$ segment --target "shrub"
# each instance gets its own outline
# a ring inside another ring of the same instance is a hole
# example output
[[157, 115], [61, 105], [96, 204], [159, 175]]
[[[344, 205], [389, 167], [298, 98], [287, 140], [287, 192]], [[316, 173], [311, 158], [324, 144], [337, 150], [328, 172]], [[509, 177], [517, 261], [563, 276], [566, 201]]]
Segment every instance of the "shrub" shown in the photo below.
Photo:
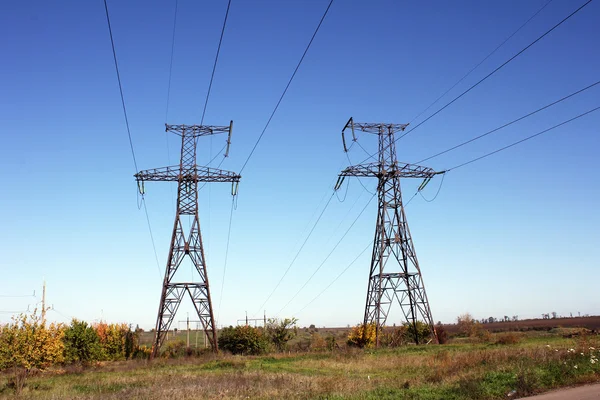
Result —
[[376, 323], [371, 323], [369, 324], [359, 324], [352, 328], [348, 336], [347, 343], [349, 346], [360, 347], [358, 348], [368, 347], [372, 346], [375, 342], [376, 336]]
[[106, 359], [111, 360], [124, 360], [132, 357], [134, 351], [137, 346], [138, 339], [138, 335], [131, 331], [131, 328], [126, 324], [108, 324], [104, 322], [100, 322], [94, 326], [104, 352]]
[[48, 324], [34, 313], [30, 316], [23, 314], [13, 318], [13, 322], [0, 327], [0, 370], [8, 368], [22, 368], [26, 371], [34, 369], [44, 369], [55, 363], [59, 363], [63, 361], [64, 346], [63, 342], [64, 328], [62, 324]]
[[104, 359], [103, 349], [100, 343], [99, 337], [95, 329], [84, 321], [80, 321], [73, 319], [70, 326], [65, 329], [64, 338], [64, 358], [67, 363], [78, 362], [84, 362], [95, 361]]
[[503, 333], [498, 335], [495, 342], [496, 344], [505, 345], [518, 344], [521, 338], [520, 335], [517, 334], [513, 332], [509, 332], [507, 333]]
[[268, 338], [266, 338], [261, 329], [248, 326], [238, 326], [234, 327], [230, 326], [221, 330], [218, 340], [218, 344], [221, 349], [229, 351], [233, 354], [252, 355], [258, 355], [266, 352], [268, 347]]
[[274, 319], [269, 319], [266, 327], [266, 331], [268, 336], [270, 340], [279, 352], [285, 350], [288, 341], [296, 337], [297, 333], [297, 329], [295, 326], [297, 319], [294, 318], [290, 319], [287, 318], [282, 320]]
[[406, 329], [406, 342], [417, 342], [420, 344], [425, 343], [430, 340], [431, 334], [430, 326], [427, 324], [417, 320], [414, 324], [407, 323], [403, 325]]
[[472, 338], [476, 338], [478, 341], [486, 343], [490, 341], [492, 337], [491, 333], [487, 330], [479, 323], [475, 323], [473, 326], [471, 336]]
[[187, 346], [185, 341], [181, 340], [175, 340], [166, 343], [162, 352], [161, 351], [161, 355], [166, 358], [178, 358], [187, 355]]
[[445, 329], [441, 323], [438, 323], [435, 327], [435, 329], [438, 341], [439, 344], [443, 344], [447, 343], [448, 339], [448, 335]]
[[320, 334], [315, 332], [311, 334], [310, 345], [311, 350], [317, 351], [321, 351], [325, 349], [326, 349], [327, 345], [326, 341]]
[[474, 330], [475, 322], [472, 316], [468, 312], [458, 316], [457, 319], [458, 331], [464, 336], [468, 337], [473, 336]]
[[329, 351], [333, 351], [336, 347], [339, 347], [336, 340], [335, 336], [331, 335], [326, 338], [326, 342], [327, 348]]

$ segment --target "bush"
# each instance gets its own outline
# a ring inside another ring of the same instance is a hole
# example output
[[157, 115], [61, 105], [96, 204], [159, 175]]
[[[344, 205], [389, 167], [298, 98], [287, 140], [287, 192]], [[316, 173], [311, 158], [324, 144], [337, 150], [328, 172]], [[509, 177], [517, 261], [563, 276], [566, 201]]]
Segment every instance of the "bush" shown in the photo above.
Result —
[[509, 332], [507, 333], [499, 334], [496, 338], [496, 339], [495, 343], [498, 344], [503, 345], [507, 345], [516, 344], [520, 342], [521, 336], [513, 332]]
[[406, 329], [406, 341], [409, 342], [419, 343], [420, 344], [425, 343], [430, 340], [431, 336], [431, 331], [429, 325], [420, 321], [416, 321], [415, 324], [405, 323], [404, 326]]
[[261, 329], [248, 326], [238, 326], [234, 327], [230, 326], [230, 327], [222, 329], [218, 338], [218, 344], [221, 349], [231, 352], [232, 354], [253, 355], [257, 355], [265, 353], [268, 347], [268, 340]]
[[288, 341], [296, 337], [297, 333], [297, 329], [295, 326], [297, 319], [294, 318], [290, 319], [287, 318], [282, 320], [274, 319], [269, 319], [266, 329], [267, 334], [270, 340], [279, 352], [285, 350]]
[[64, 338], [64, 358], [67, 363], [78, 362], [84, 362], [95, 361], [104, 359], [103, 349], [100, 343], [99, 337], [95, 329], [87, 324], [86, 322], [73, 319], [70, 326], [65, 329]]
[[375, 344], [376, 334], [376, 323], [371, 323], [369, 324], [359, 324], [352, 328], [348, 336], [347, 343], [350, 346], [362, 348], [366, 347], [370, 347]]
[[438, 341], [439, 344], [443, 344], [447, 343], [448, 339], [448, 335], [445, 329], [441, 323], [438, 323], [435, 327], [435, 329]]
[[63, 324], [48, 324], [34, 313], [30, 316], [23, 314], [13, 318], [13, 322], [0, 327], [0, 370], [11, 368], [21, 368], [27, 371], [34, 369], [44, 369], [55, 363], [63, 362], [64, 346], [63, 341], [64, 329]]
[[109, 360], [124, 360], [132, 357], [135, 349], [138, 345], [138, 335], [126, 324], [108, 324], [104, 322], [100, 322], [94, 326], [104, 352], [105, 358]]
[[166, 358], [178, 358], [187, 355], [187, 346], [185, 341], [181, 340], [175, 340], [166, 343], [162, 352], [161, 351], [161, 355]]
[[464, 336], [469, 337], [473, 336], [474, 330], [475, 322], [472, 316], [468, 312], [458, 316], [457, 319], [458, 331]]
[[326, 349], [327, 347], [327, 343], [325, 339], [318, 333], [317, 334], [316, 332], [311, 334], [310, 345], [310, 349], [316, 351], [321, 351]]

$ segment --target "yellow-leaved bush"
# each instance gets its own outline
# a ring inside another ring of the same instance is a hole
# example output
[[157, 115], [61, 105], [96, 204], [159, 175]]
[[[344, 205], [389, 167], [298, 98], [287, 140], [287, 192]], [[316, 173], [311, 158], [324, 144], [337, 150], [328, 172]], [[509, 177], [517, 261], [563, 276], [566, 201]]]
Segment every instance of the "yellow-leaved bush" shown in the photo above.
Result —
[[0, 327], [0, 370], [14, 367], [28, 369], [44, 369], [56, 363], [63, 362], [64, 346], [63, 340], [64, 330], [64, 325], [54, 323], [48, 324], [33, 312], [32, 316], [23, 314], [13, 318], [12, 322]]
[[371, 346], [375, 343], [376, 335], [376, 327], [375, 323], [370, 323], [368, 324], [359, 324], [352, 328], [348, 336], [347, 343], [350, 346], [354, 346], [362, 348]]

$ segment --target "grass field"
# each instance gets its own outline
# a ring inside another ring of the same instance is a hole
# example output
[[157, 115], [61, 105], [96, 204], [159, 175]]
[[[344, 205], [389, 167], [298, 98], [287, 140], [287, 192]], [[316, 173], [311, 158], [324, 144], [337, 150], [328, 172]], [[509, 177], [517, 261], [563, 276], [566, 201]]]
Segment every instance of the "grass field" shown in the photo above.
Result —
[[[563, 329], [551, 332], [501, 333], [492, 335], [489, 343], [478, 343], [466, 338], [457, 338], [444, 345], [406, 346], [393, 349], [365, 350], [344, 347], [331, 352], [302, 352], [261, 356], [204, 355], [189, 358], [99, 363], [88, 367], [57, 368], [29, 378], [20, 398], [29, 399], [120, 399], [124, 398], [147, 399], [184, 399], [201, 398], [252, 399], [259, 398], [322, 399], [495, 399], [516, 398], [559, 387], [600, 381], [600, 363], [592, 361], [600, 357], [600, 337], [593, 334], [566, 339]], [[10, 371], [0, 375], [0, 398], [16, 397], [10, 383]]]

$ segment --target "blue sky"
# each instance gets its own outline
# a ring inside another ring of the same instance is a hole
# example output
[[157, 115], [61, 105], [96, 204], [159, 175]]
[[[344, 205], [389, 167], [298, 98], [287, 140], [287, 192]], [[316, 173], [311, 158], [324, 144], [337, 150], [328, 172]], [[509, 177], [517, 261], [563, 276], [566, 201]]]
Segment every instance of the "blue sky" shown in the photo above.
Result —
[[[28, 295], [35, 289], [37, 297], [0, 297], [0, 311], [23, 310], [38, 303], [44, 278], [48, 283], [49, 317], [66, 322], [70, 318], [135, 323], [147, 329], [154, 326], [174, 214], [174, 183], [147, 183], [146, 198], [159, 261], [157, 267], [143, 210], [138, 210], [134, 174], [102, 1], [29, 1], [0, 3], [1, 65], [0, 119], [3, 123], [0, 162], [2, 185], [0, 208], [1, 296]], [[361, 122], [419, 123], [576, 9], [582, 2], [554, 0], [472, 74], [420, 118], [415, 117], [535, 13], [546, 1], [334, 2], [280, 108], [243, 173], [237, 207], [233, 214], [229, 259], [221, 293], [231, 198], [229, 184], [209, 184], [201, 191], [201, 220], [214, 305], [220, 325], [232, 324], [246, 315], [263, 315], [260, 308], [292, 260], [330, 193], [338, 172], [348, 164], [339, 133], [350, 116]], [[417, 195], [406, 211], [435, 321], [449, 322], [466, 311], [478, 318], [508, 316], [537, 317], [546, 312], [595, 314], [599, 313], [597, 244], [600, 238], [598, 131], [600, 112], [596, 112], [530, 141], [447, 174], [437, 199], [430, 203]], [[170, 97], [166, 113], [174, 1], [108, 2], [125, 98], [138, 165], [143, 170], [178, 163], [178, 137], [164, 134], [164, 123], [199, 123], [227, 1], [201, 2], [179, 0]], [[415, 162], [496, 127], [599, 80], [600, 60], [596, 42], [600, 34], [600, 7], [595, 1], [472, 91], [396, 144], [400, 161]], [[238, 172], [263, 128], [326, 7], [328, 1], [233, 1], [205, 120], [206, 124], [223, 125], [234, 119], [231, 151], [221, 168]], [[372, 201], [333, 254], [297, 298], [280, 310], [309, 278], [372, 196], [356, 180], [350, 180], [346, 196], [332, 201], [300, 255], [265, 307], [268, 316], [297, 316], [301, 325], [343, 326], [362, 320], [370, 256], [369, 250], [317, 300], [303, 308], [345, 268], [373, 238], [377, 201]], [[430, 167], [443, 170], [528, 136], [600, 105], [600, 86], [477, 142], [426, 162]], [[225, 144], [225, 136], [200, 139], [198, 163], [204, 165]], [[421, 181], [403, 181], [404, 201], [413, 196]], [[370, 152], [377, 150], [374, 136], [361, 135], [358, 141]], [[433, 199], [442, 180], [437, 177], [422, 194]], [[354, 164], [367, 157], [356, 145], [348, 155]], [[183, 320], [192, 307], [184, 302], [176, 320]], [[362, 180], [367, 190], [375, 189], [374, 180]], [[2, 312], [0, 322], [7, 322], [12, 314]]]

